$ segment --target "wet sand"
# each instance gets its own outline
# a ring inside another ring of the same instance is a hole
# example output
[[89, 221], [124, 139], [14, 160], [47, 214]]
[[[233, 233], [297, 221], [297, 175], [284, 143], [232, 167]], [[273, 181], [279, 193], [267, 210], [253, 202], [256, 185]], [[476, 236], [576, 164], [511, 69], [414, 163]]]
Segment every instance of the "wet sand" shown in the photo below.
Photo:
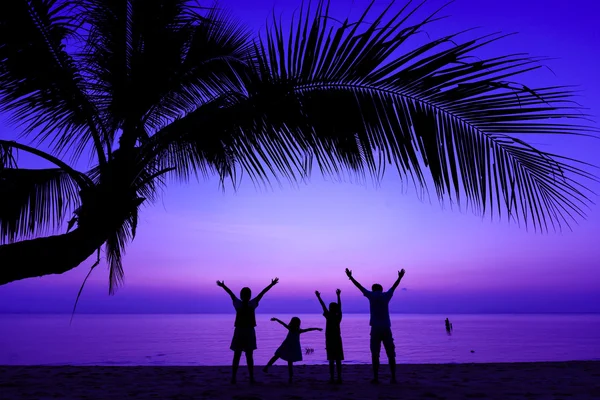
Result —
[[295, 366], [295, 382], [290, 385], [287, 381], [287, 367], [274, 366], [268, 374], [264, 374], [258, 366], [255, 373], [258, 383], [253, 385], [248, 384], [246, 367], [241, 365], [237, 385], [230, 385], [230, 369], [226, 367], [191, 367], [143, 366], [139, 367], [49, 366], [0, 366], [0, 399], [229, 399], [451, 399], [600, 399], [600, 362], [565, 362], [551, 363], [534, 363], [458, 364], [398, 365], [398, 384], [389, 384], [388, 365], [382, 365], [381, 382], [378, 386], [370, 383], [371, 370], [369, 365], [344, 365], [344, 384], [328, 384], [328, 366]]

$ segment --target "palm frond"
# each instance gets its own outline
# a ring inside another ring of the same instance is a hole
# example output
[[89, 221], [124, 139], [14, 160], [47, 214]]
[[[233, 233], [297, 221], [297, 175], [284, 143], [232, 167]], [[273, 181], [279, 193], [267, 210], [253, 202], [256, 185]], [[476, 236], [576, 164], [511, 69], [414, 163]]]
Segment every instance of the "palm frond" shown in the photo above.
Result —
[[221, 112], [227, 109], [235, 95], [229, 96], [220, 96], [202, 104], [195, 110], [184, 117], [177, 119], [160, 130], [154, 135], [140, 149], [141, 163], [155, 171], [171, 169], [170, 174], [186, 182], [191, 176], [198, 178], [199, 174], [206, 178], [216, 173], [220, 175], [222, 181], [234, 175], [234, 167], [235, 161], [232, 156], [231, 147], [232, 132], [228, 132], [228, 124], [233, 121]]
[[[323, 173], [334, 174], [341, 170], [350, 170], [379, 179], [387, 163], [394, 163], [401, 176], [412, 178], [417, 187], [426, 187], [428, 179], [433, 180], [438, 197], [467, 202], [475, 211], [505, 213], [511, 218], [529, 223], [537, 230], [560, 229], [584, 214], [590, 202], [581, 181], [596, 178], [572, 161], [534, 149], [518, 138], [524, 134], [594, 134], [598, 130], [582, 123], [569, 123], [587, 117], [572, 99], [573, 92], [567, 87], [530, 88], [510, 80], [540, 67], [539, 60], [518, 54], [473, 61], [474, 51], [502, 37], [490, 36], [455, 44], [462, 36], [452, 35], [417, 46], [401, 54], [401, 46], [435, 18], [435, 14], [417, 24], [407, 25], [406, 21], [413, 11], [405, 8], [395, 15], [377, 14], [371, 24], [364, 24], [369, 10], [355, 23], [344, 22], [336, 27], [331, 26], [327, 2], [319, 1], [315, 12], [306, 12], [294, 21], [287, 36], [277, 22], [257, 44], [257, 74], [247, 85], [255, 121], [262, 121], [255, 131], [243, 130], [236, 140], [236, 160], [263, 180], [265, 166], [289, 174], [293, 170], [284, 162], [275, 163], [259, 154], [262, 164], [255, 164], [257, 139], [289, 143], [292, 151], [314, 158]], [[280, 148], [273, 151], [283, 159], [290, 159], [289, 152]]]
[[52, 155], [27, 145], [14, 141], [0, 140], [0, 168], [17, 168], [17, 152], [22, 151], [31, 154], [55, 165], [59, 168], [67, 173], [77, 184], [80, 189], [88, 188], [94, 185], [93, 181], [85, 174], [75, 170], [62, 160]]
[[112, 149], [115, 136], [127, 111], [127, 107], [131, 64], [132, 44], [130, 18], [132, 2], [116, 0], [77, 0], [77, 12], [82, 16], [82, 24], [85, 28], [86, 34], [83, 50], [78, 57], [83, 68], [82, 73], [90, 84], [92, 98], [97, 107], [101, 119], [106, 127], [106, 135], [103, 139]]
[[69, 174], [60, 169], [39, 169], [35, 170], [27, 169], [0, 168], [0, 243], [11, 243], [18, 239], [29, 238], [55, 230], [60, 228], [69, 212], [75, 207], [78, 196], [78, 187]]
[[85, 83], [76, 67], [74, 60], [66, 51], [66, 41], [76, 35], [75, 17], [71, 16], [71, 2], [64, 0], [24, 0], [15, 2], [0, 2], [0, 111], [10, 113], [12, 122], [24, 128], [26, 134], [37, 130], [37, 138], [42, 141], [48, 140], [55, 151], [62, 153], [72, 149], [73, 157], [77, 158], [85, 148], [91, 144], [95, 147], [95, 154], [101, 164], [106, 161], [99, 131], [100, 127], [95, 108], [88, 97]]
[[139, 199], [139, 201], [134, 203], [129, 214], [118, 228], [109, 234], [105, 246], [105, 253], [109, 271], [109, 294], [114, 294], [116, 290], [124, 281], [123, 258], [127, 244], [135, 238], [138, 221], [139, 206], [144, 199]]
[[[84, 174], [73, 169], [62, 161], [51, 155], [34, 148], [12, 141], [0, 140], [0, 243], [8, 243], [57, 230], [62, 227], [65, 218], [80, 202], [80, 191], [92, 186], [93, 182]], [[43, 169], [23, 169], [18, 167], [18, 155], [20, 151], [36, 156], [56, 165], [59, 168]]]
[[122, 260], [125, 248], [129, 241], [130, 234], [127, 229], [127, 227], [121, 227], [119, 230], [109, 235], [105, 245], [105, 251], [109, 272], [109, 294], [114, 294], [116, 290], [124, 281], [124, 273]]
[[132, 147], [138, 139], [143, 139], [160, 126], [194, 108], [214, 92], [221, 92], [238, 86], [237, 69], [244, 68], [249, 41], [247, 32], [226, 13], [214, 7], [207, 12], [182, 0], [111, 1], [99, 0], [80, 0], [89, 28], [86, 51], [89, 68], [88, 74], [97, 88], [96, 101], [112, 131], [123, 130], [121, 144], [128, 142]]
[[164, 80], [160, 87], [154, 86], [155, 93], [149, 104], [153, 104], [145, 118], [149, 130], [155, 131], [174, 119], [194, 110], [200, 105], [218, 96], [232, 92], [236, 93], [243, 90], [241, 77], [249, 67], [251, 44], [249, 32], [234, 19], [229, 13], [215, 5], [203, 16], [195, 8], [188, 11], [184, 30], [188, 35], [178, 57], [172, 60], [173, 66], [167, 71], [163, 71], [159, 74]]
[[[170, 169], [169, 173], [185, 181], [192, 177], [207, 177], [215, 174], [219, 175], [222, 188], [228, 180], [236, 187], [244, 172], [250, 173], [253, 182], [268, 182], [269, 177], [279, 181], [279, 173], [283, 173], [290, 183], [306, 178], [308, 158], [296, 149], [296, 144], [288, 143], [285, 135], [279, 135], [277, 129], [287, 129], [284, 120], [266, 119], [267, 115], [256, 113], [256, 98], [251, 99], [240, 93], [232, 93], [211, 100], [185, 116], [176, 120], [155, 134], [141, 149], [147, 163], [157, 170]], [[289, 110], [292, 114], [299, 111], [299, 107], [286, 107], [290, 104], [270, 104], [268, 116], [274, 116], [277, 111]], [[268, 130], [272, 135], [263, 134]], [[278, 165], [273, 168], [272, 163]]]
[[0, 169], [7, 168], [17, 168], [17, 161], [14, 150], [13, 146], [10, 145], [10, 142], [0, 140]]

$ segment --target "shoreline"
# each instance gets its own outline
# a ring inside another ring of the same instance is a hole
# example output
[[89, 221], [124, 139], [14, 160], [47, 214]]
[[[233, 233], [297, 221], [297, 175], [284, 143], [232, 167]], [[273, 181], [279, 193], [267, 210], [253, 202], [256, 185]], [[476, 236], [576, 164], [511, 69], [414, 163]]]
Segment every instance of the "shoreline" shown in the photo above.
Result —
[[[99, 364], [49, 364], [0, 364], [0, 371], [9, 368], [208, 368], [213, 369], [230, 368], [230, 364], [225, 365], [191, 364], [123, 364], [119, 363]], [[468, 365], [495, 365], [499, 366], [506, 365], [535, 364], [557, 364], [600, 363], [600, 359], [571, 359], [567, 360], [531, 361], [523, 361], [471, 362], [428, 362], [424, 363], [398, 362], [398, 365], [413, 366], [445, 366]], [[300, 368], [321, 367], [328, 366], [328, 362], [308, 363], [304, 360], [298, 364], [294, 364], [294, 368]], [[361, 362], [343, 361], [343, 366], [354, 367], [371, 367], [371, 363]], [[382, 368], [388, 368], [387, 360], [385, 354], [382, 349], [381, 362]], [[240, 369], [246, 369], [244, 354], [240, 361]], [[275, 367], [285, 367], [284, 361], [279, 359]], [[265, 366], [265, 363], [254, 363], [257, 370]]]
[[7, 365], [0, 366], [0, 399], [41, 399], [50, 398], [73, 399], [153, 399], [178, 398], [211, 399], [350, 399], [389, 398], [418, 399], [425, 398], [455, 400], [469, 398], [500, 399], [600, 399], [600, 361], [477, 363], [453, 364], [399, 364], [397, 370], [398, 384], [389, 384], [389, 369], [387, 365], [380, 366], [380, 385], [370, 385], [371, 367], [365, 364], [344, 364], [343, 369], [344, 384], [340, 385], [328, 385], [328, 367], [324, 365], [299, 365], [294, 367], [294, 384], [287, 383], [287, 366], [275, 365], [267, 375], [263, 373], [260, 366], [255, 366], [256, 385], [249, 385], [246, 366], [240, 366], [237, 385], [230, 385], [230, 367], [218, 366], [26, 366]]

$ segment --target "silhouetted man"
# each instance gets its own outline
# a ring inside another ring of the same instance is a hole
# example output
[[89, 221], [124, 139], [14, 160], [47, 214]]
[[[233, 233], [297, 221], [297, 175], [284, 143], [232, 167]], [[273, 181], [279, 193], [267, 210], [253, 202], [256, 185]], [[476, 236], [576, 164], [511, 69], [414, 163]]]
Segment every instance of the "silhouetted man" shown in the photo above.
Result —
[[396, 370], [395, 347], [391, 330], [391, 323], [389, 313], [389, 303], [405, 272], [404, 268], [398, 272], [398, 278], [393, 285], [387, 292], [383, 292], [383, 287], [379, 284], [372, 284], [372, 291], [368, 291], [353, 278], [351, 270], [346, 269], [346, 274], [356, 287], [368, 298], [370, 305], [370, 325], [371, 327], [370, 348], [372, 356], [372, 362], [374, 377], [371, 383], [378, 383], [378, 376], [380, 357], [381, 343], [383, 343], [389, 362], [391, 374], [391, 382], [396, 383]]

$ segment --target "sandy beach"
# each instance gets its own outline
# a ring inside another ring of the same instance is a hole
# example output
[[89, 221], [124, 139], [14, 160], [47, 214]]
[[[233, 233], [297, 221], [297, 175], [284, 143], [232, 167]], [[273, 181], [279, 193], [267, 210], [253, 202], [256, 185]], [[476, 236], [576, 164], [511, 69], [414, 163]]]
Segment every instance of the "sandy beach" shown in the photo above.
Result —
[[329, 385], [326, 381], [328, 377], [327, 366], [298, 366], [295, 370], [296, 381], [290, 386], [287, 382], [286, 367], [276, 366], [266, 376], [258, 367], [256, 372], [258, 383], [251, 386], [247, 381], [247, 371], [242, 367], [236, 386], [229, 384], [229, 367], [120, 367], [30, 366], [0, 366], [0, 399], [7, 399], [252, 399], [471, 399], [600, 399], [600, 362], [539, 363], [404, 365], [400, 365], [398, 371], [399, 382], [393, 385], [388, 382], [387, 366], [383, 366], [382, 382], [378, 385], [370, 384], [370, 365], [346, 365], [344, 371], [345, 382], [341, 385]]

